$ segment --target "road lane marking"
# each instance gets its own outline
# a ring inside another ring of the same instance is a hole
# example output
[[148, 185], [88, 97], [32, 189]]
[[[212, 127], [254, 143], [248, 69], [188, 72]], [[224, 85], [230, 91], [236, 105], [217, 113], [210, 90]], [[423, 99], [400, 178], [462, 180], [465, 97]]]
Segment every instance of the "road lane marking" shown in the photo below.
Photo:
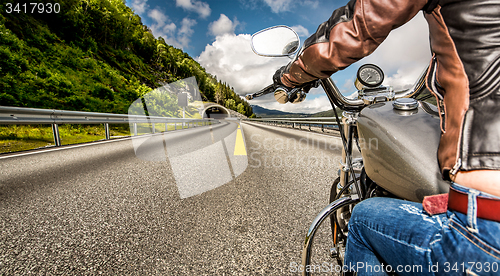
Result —
[[234, 151], [234, 156], [241, 156], [241, 155], [245, 156], [247, 155], [245, 146], [242, 134], [240, 125], [238, 123], [235, 146]]

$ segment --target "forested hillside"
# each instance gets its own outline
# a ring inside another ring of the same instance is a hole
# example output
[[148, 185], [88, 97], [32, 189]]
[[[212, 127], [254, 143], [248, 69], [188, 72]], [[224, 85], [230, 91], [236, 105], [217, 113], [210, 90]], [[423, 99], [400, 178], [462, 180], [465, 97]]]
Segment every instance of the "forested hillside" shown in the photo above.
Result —
[[60, 0], [60, 13], [30, 13], [18, 12], [6, 13], [5, 3], [0, 4], [0, 75], [0, 105], [100, 112], [127, 113], [128, 106], [135, 100], [153, 89], [168, 83], [189, 77], [195, 76], [204, 99], [219, 103], [248, 116], [252, 115], [252, 107], [240, 98], [229, 85], [221, 82], [211, 75], [186, 53], [165, 43], [161, 37], [156, 39], [151, 32], [122, 0]]

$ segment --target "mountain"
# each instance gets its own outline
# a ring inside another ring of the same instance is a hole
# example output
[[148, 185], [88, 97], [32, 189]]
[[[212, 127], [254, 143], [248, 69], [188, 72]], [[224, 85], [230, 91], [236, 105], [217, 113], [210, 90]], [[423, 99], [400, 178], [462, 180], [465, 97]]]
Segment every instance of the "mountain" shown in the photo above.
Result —
[[[260, 106], [255, 105], [251, 105], [252, 109], [254, 113], [258, 117], [265, 118], [278, 117], [276, 118], [282, 117], [286, 118], [287, 117], [332, 117], [333, 119], [334, 115], [333, 109], [316, 113], [309, 114], [305, 113], [299, 113], [283, 112], [283, 111], [267, 109]], [[337, 108], [337, 112], [339, 116], [340, 117], [342, 113], [342, 110], [338, 109]]]
[[[123, 0], [66, 0], [60, 1], [60, 13], [42, 13], [4, 12], [0, 13], [0, 105], [52, 109], [116, 113], [126, 114], [131, 103], [150, 91], [168, 83], [194, 76], [204, 100], [215, 102], [248, 116], [253, 115], [250, 105], [234, 92], [230, 85], [222, 82], [212, 75], [206, 72], [202, 66], [182, 50], [167, 44], [162, 37], [155, 38], [149, 28], [142, 23], [142, 19], [129, 8]], [[6, 1], [0, 1], [0, 11], [6, 11]]]
[[[329, 110], [320, 112], [312, 114], [310, 114], [310, 117], [335, 117], [333, 109], [331, 109]], [[340, 118], [343, 111], [342, 110], [337, 108], [337, 113]]]
[[307, 117], [310, 115], [308, 114], [299, 113], [283, 112], [283, 111], [267, 109], [260, 106], [255, 105], [251, 105], [252, 109], [254, 113], [258, 117], [264, 118], [279, 117]]

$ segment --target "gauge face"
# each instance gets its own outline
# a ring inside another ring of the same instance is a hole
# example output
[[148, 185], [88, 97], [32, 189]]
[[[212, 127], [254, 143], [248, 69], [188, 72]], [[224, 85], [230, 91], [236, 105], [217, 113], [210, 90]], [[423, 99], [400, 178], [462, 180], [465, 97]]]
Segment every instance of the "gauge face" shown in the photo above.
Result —
[[357, 79], [363, 86], [370, 87], [377, 87], [381, 85], [384, 79], [384, 75], [382, 70], [377, 66], [372, 64], [366, 64], [362, 66], [358, 69], [357, 75]]

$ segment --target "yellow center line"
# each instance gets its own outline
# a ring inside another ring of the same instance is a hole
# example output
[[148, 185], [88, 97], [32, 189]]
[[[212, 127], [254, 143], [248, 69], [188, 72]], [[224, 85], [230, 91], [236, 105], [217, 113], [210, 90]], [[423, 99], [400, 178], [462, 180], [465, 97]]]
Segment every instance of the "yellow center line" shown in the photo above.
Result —
[[245, 155], [247, 155], [245, 146], [241, 130], [239, 123], [238, 125], [236, 137], [234, 153], [234, 156], [241, 155], [247, 156]]

